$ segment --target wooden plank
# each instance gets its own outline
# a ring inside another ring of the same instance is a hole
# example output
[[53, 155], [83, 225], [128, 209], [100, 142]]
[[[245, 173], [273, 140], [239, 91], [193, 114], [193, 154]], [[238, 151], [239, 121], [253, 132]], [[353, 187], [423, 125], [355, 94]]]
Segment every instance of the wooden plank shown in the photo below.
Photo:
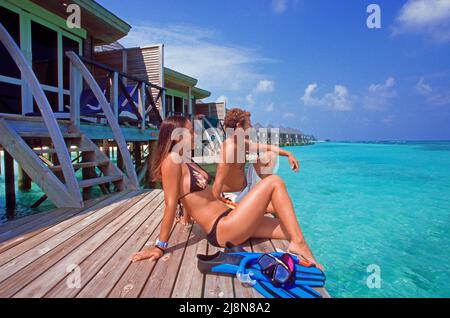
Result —
[[[50, 238], [45, 240], [28, 251], [28, 245], [34, 245], [32, 241], [26, 241], [22, 244], [13, 250], [9, 250], [2, 254], [2, 259], [5, 258], [7, 262], [0, 266], [0, 282], [4, 280], [47, 253], [66, 240], [74, 236], [80, 231], [109, 213], [110, 211], [119, 206], [124, 205], [124, 201], [133, 199], [134, 195], [132, 192], [122, 197], [117, 201], [113, 202], [109, 205], [98, 210], [94, 213], [88, 209], [88, 215], [86, 216], [82, 214], [51, 227], [33, 238], [41, 241], [42, 237]], [[72, 225], [62, 231], [59, 230], [59, 227], [64, 227], [68, 224]], [[26, 250], [22, 253], [17, 254], [18, 250]], [[53, 235], [56, 231], [57, 235]]]
[[[118, 215], [115, 213], [114, 217], [107, 220], [107, 222], [100, 222], [97, 229], [88, 232], [95, 233], [68, 254], [58, 261], [39, 276], [27, 284], [28, 285], [17, 293], [12, 297], [42, 297], [67, 275], [67, 269], [74, 266], [78, 266], [86, 257], [97, 249], [107, 240], [118, 231], [138, 213], [147, 202], [141, 198], [131, 206], [126, 206], [122, 205], [115, 211], [120, 210]], [[23, 277], [36, 272], [35, 270], [29, 272], [26, 270], [19, 277]], [[80, 237], [77, 233], [72, 241], [77, 242]], [[44, 257], [46, 262], [52, 258]], [[146, 195], [153, 195], [152, 192]], [[59, 247], [56, 251], [61, 250]]]
[[[130, 263], [127, 269], [115, 286], [107, 296], [111, 298], [138, 298], [145, 284], [157, 263], [153, 261], [139, 261], [141, 262]], [[157, 228], [147, 240], [144, 246], [136, 246], [131, 252], [138, 252], [138, 251], [153, 245], [159, 235], [160, 229], [160, 223]], [[171, 237], [173, 230], [172, 230], [169, 237]]]
[[[1, 235], [13, 229], [23, 225], [39, 219], [42, 222], [51, 219], [55, 218], [61, 214], [67, 213], [67, 211], [77, 211], [77, 209], [63, 208], [58, 208], [60, 209], [55, 209], [47, 212], [43, 212], [23, 217], [13, 220], [11, 220], [4, 224], [0, 225], [0, 231]], [[88, 208], [101, 201], [109, 197], [110, 196], [103, 196], [91, 200], [85, 201], [85, 208]], [[0, 254], [2, 251], [1, 246], [3, 245], [0, 242]], [[82, 211], [79, 208], [78, 211]]]
[[[54, 212], [18, 226], [11, 229], [0, 234], [0, 241], [4, 241], [0, 245], [0, 251], [2, 258], [0, 261], [0, 265], [3, 265], [8, 259], [6, 254], [4, 254], [7, 250], [39, 234], [48, 229], [48, 228], [72, 217], [91, 207], [107, 198], [102, 196], [102, 198], [88, 202], [83, 209], [73, 209], [65, 208], [59, 209]], [[12, 254], [17, 253], [14, 251], [9, 252]]]
[[79, 187], [82, 188], [92, 187], [93, 186], [108, 183], [115, 182], [123, 179], [121, 175], [113, 175], [111, 176], [107, 176], [95, 178], [87, 179], [79, 181]]
[[185, 226], [177, 223], [170, 238], [171, 247], [169, 247], [165, 254], [156, 264], [154, 269], [151, 274], [149, 279], [145, 285], [139, 297], [144, 298], [166, 298], [170, 297], [176, 278], [190, 233], [192, 229], [192, 226]]
[[36, 220], [31, 223], [27, 223], [20, 230], [26, 233], [21, 236], [5, 242], [1, 247], [1, 253], [0, 266], [5, 264], [17, 257], [30, 250], [34, 247], [42, 243], [47, 241], [52, 237], [71, 227], [73, 225], [83, 219], [88, 217], [94, 213], [121, 199], [126, 194], [120, 195], [110, 196], [100, 201], [92, 201], [83, 209], [68, 211], [53, 218], [53, 214], [50, 215], [41, 222], [41, 220]]
[[[97, 162], [93, 161], [95, 162], [86, 162], [74, 163], [73, 165], [75, 170], [78, 170], [83, 168], [87, 168], [100, 166], [104, 166], [109, 164], [109, 161], [101, 161]], [[57, 166], [52, 166], [48, 168], [54, 172], [61, 171], [61, 166], [59, 165], [55, 165]]]
[[[89, 147], [69, 147], [67, 148], [69, 152], [93, 152], [94, 150], [93, 148]], [[57, 150], [52, 148], [46, 148], [44, 149], [33, 149], [33, 150], [37, 155], [46, 154], [56, 154], [57, 152]]]
[[[133, 231], [126, 239], [114, 238], [109, 240], [117, 251], [113, 256], [103, 257], [103, 255], [108, 248], [106, 244], [101, 247], [102, 253], [92, 253], [84, 262], [79, 265], [83, 274], [83, 279], [89, 282], [76, 297], [102, 298], [107, 297], [109, 293], [115, 285], [129, 265], [133, 249], [144, 244], [147, 239], [155, 230], [161, 221], [164, 207], [164, 198], [162, 194], [161, 196], [149, 203], [141, 212], [139, 218], [136, 216], [125, 229], [121, 230], [121, 237], [127, 232]], [[74, 295], [51, 290], [55, 297], [65, 297]], [[103, 267], [98, 266], [99, 260], [103, 262]], [[64, 283], [62, 287], [68, 290]], [[133, 233], [136, 228], [137, 232]]]
[[[66, 187], [49, 169], [18, 134], [13, 130], [9, 126], [4, 119], [0, 118], [0, 143], [15, 159], [25, 171], [32, 179], [55, 204], [58, 207], [80, 207], [83, 205], [78, 202], [78, 197], [73, 195]], [[81, 198], [80, 192], [77, 185], [77, 191]]]
[[139, 185], [136, 173], [134, 169], [128, 148], [117, 119], [113, 113], [110, 106], [94, 78], [92, 75], [80, 59], [74, 52], [67, 52], [66, 54], [68, 57], [81, 73], [99, 102], [110, 126], [112, 130], [114, 137], [121, 152], [122, 158], [123, 158], [127, 174], [130, 181], [129, 185], [132, 190], [138, 189]]
[[207, 250], [207, 242], [205, 236], [205, 234], [198, 224], [194, 224], [187, 245], [185, 252], [173, 290], [170, 298], [201, 298], [203, 291], [203, 283], [206, 276], [200, 272], [197, 267], [197, 261], [196, 254], [206, 254]]
[[[42, 131], [36, 130], [38, 131], [18, 131], [18, 133], [21, 137], [26, 138], [32, 138], [30, 139], [37, 138], [50, 138], [48, 131]], [[78, 138], [82, 136], [78, 133], [66, 132], [62, 132], [64, 138]]]
[[[54, 116], [53, 111], [41, 86], [29, 63], [23, 53], [11, 37], [6, 29], [0, 23], [0, 40], [11, 56], [20, 70], [23, 79], [32, 93], [41, 113], [52, 140], [54, 146], [57, 151], [59, 161], [63, 168], [63, 173], [67, 188], [66, 193], [67, 191], [70, 195], [66, 204], [58, 207], [65, 206], [82, 207], [83, 203], [76, 179], [75, 173], [71, 164], [70, 156], [68, 152], [60, 129]], [[30, 176], [31, 174], [25, 168], [22, 164], [22, 166]], [[47, 195], [53, 200], [54, 196]], [[54, 203], [59, 203], [62, 201], [58, 200]], [[55, 192], [59, 195], [63, 194]]]
[[53, 266], [59, 261], [70, 253], [78, 248], [82, 244], [95, 235], [97, 231], [102, 230], [105, 226], [105, 224], [112, 222], [115, 218], [119, 217], [141, 199], [141, 196], [136, 196], [134, 200], [130, 200], [121, 206], [116, 208], [104, 217], [91, 225], [76, 233], [77, 235], [67, 240], [63, 243], [50, 251], [45, 256], [38, 259], [20, 271], [19, 271], [0, 284], [0, 297], [11, 297], [43, 273]]
[[252, 249], [254, 252], [258, 252], [267, 253], [274, 252], [274, 248], [269, 239], [251, 239], [251, 243]]
[[[216, 274], [206, 274], [205, 277], [204, 298], [234, 298], [233, 282], [231, 276], [220, 275]], [[216, 253], [219, 249], [209, 244], [208, 245], [208, 255]]]

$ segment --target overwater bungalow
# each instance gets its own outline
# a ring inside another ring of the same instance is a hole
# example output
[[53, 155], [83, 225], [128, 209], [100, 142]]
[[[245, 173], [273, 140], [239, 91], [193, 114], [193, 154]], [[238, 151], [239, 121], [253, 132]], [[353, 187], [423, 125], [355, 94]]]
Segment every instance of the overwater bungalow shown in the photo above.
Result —
[[265, 127], [259, 123], [257, 123], [253, 126], [257, 131], [259, 139], [270, 144], [273, 144], [283, 146], [290, 146], [309, 145], [314, 143], [313, 137], [302, 133], [299, 129], [283, 127], [275, 127], [271, 125]]
[[[5, 176], [6, 208], [14, 211], [15, 189], [14, 160], [19, 167], [19, 180], [24, 190], [33, 182], [43, 190], [43, 200], [52, 200], [56, 210], [12, 220], [0, 226], [0, 297], [260, 297], [253, 289], [244, 287], [237, 279], [199, 273], [194, 259], [197, 253], [212, 254], [217, 249], [208, 244], [199, 227], [176, 224], [171, 233], [171, 245], [166, 256], [157, 262], [129, 263], [131, 254], [154, 242], [159, 232], [164, 206], [164, 196], [161, 190], [146, 190], [141, 186], [148, 170], [152, 146], [158, 136], [158, 127], [165, 116], [173, 113], [223, 115], [225, 106], [200, 103], [211, 93], [196, 86], [197, 80], [164, 66], [163, 45], [126, 49], [116, 43], [130, 31], [130, 25], [93, 0], [64, 1], [60, 0], [0, 0], [0, 145], [4, 154], [2, 172]], [[252, 240], [247, 243], [247, 249], [255, 251], [269, 251], [286, 248], [286, 241]], [[81, 9], [82, 25], [78, 27], [67, 26], [68, 8], [74, 3]], [[91, 198], [89, 190], [97, 186], [104, 195]]]

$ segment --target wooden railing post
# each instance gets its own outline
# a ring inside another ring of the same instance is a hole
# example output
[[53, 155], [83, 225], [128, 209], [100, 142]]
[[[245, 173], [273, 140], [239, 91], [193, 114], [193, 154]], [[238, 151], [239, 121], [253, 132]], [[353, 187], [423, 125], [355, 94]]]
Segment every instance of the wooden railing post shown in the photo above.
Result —
[[71, 104], [70, 111], [70, 116], [71, 124], [77, 128], [81, 127], [80, 126], [80, 100], [82, 87], [81, 77], [79, 71], [74, 67], [72, 62], [70, 62], [70, 106]]
[[111, 107], [117, 121], [119, 120], [119, 76], [118, 72], [113, 72], [113, 74], [111, 78], [111, 82], [110, 99]]
[[141, 83], [139, 87], [139, 101], [138, 99], [139, 105], [139, 111], [142, 117], [141, 126], [141, 131], [145, 131], [146, 121], [146, 83], [142, 82]]

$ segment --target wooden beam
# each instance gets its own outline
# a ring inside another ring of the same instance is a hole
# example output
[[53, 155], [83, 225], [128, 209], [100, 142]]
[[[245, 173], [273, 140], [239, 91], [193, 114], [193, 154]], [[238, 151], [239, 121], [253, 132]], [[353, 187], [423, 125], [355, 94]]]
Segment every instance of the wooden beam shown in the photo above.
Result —
[[120, 117], [119, 116], [119, 81], [118, 72], [113, 72], [110, 81], [111, 81], [110, 92], [110, 97], [111, 107], [116, 118]]
[[81, 90], [82, 84], [80, 74], [76, 67], [75, 68], [71, 62], [70, 64], [70, 118], [72, 125], [78, 128], [80, 125], [80, 109], [81, 105], [80, 104]]
[[38, 106], [55, 147], [57, 151], [66, 183], [65, 187], [67, 187], [68, 191], [72, 196], [72, 198], [69, 202], [77, 201], [79, 207], [83, 207], [83, 203], [73, 168], [71, 163], [70, 156], [67, 150], [63, 137], [53, 113], [53, 111], [41, 86], [29, 63], [28, 62], [20, 49], [4, 27], [0, 23], [0, 40], [13, 59], [20, 70], [24, 81], [30, 89]]
[[93, 76], [77, 55], [73, 52], [67, 52], [66, 54], [78, 69], [96, 97], [100, 104], [110, 126], [113, 132], [114, 137], [120, 150], [122, 159], [123, 159], [129, 181], [130, 190], [135, 190], [139, 188], [139, 185], [137, 177], [125, 139], [123, 135], [117, 119], [113, 113], [109, 104]]
[[141, 83], [141, 84], [139, 87], [139, 111], [141, 115], [141, 131], [145, 131], [146, 125], [146, 89], [147, 91], [146, 85], [145, 83]]
[[126, 87], [121, 78], [119, 78], [119, 88], [122, 93], [125, 97], [130, 105], [131, 109], [138, 119], [138, 120], [142, 120], [142, 117], [139, 111], [139, 109], [136, 105], [132, 98], [128, 92]]
[[16, 206], [15, 184], [14, 165], [14, 159], [5, 149], [4, 154], [5, 179], [5, 192], [6, 210], [8, 214], [14, 213]]

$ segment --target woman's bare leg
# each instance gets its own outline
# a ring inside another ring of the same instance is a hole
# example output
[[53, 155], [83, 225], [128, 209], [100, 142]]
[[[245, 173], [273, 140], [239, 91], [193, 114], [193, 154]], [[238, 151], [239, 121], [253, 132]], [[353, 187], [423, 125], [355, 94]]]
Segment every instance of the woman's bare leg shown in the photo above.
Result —
[[272, 217], [264, 216], [261, 222], [251, 237], [254, 238], [265, 238], [285, 240], [289, 240], [289, 235], [281, 224], [280, 220]]
[[[320, 266], [315, 259], [304, 238], [296, 217], [292, 203], [284, 183], [280, 177], [276, 176], [269, 176], [261, 181], [251, 190], [231, 213], [220, 221], [220, 225], [217, 230], [219, 242], [224, 244], [228, 241], [235, 243], [241, 243], [252, 237], [256, 234], [265, 234], [270, 228], [259, 229], [268, 206], [271, 201], [282, 226], [290, 241], [288, 251], [300, 255]], [[271, 230], [275, 231], [275, 227]]]

